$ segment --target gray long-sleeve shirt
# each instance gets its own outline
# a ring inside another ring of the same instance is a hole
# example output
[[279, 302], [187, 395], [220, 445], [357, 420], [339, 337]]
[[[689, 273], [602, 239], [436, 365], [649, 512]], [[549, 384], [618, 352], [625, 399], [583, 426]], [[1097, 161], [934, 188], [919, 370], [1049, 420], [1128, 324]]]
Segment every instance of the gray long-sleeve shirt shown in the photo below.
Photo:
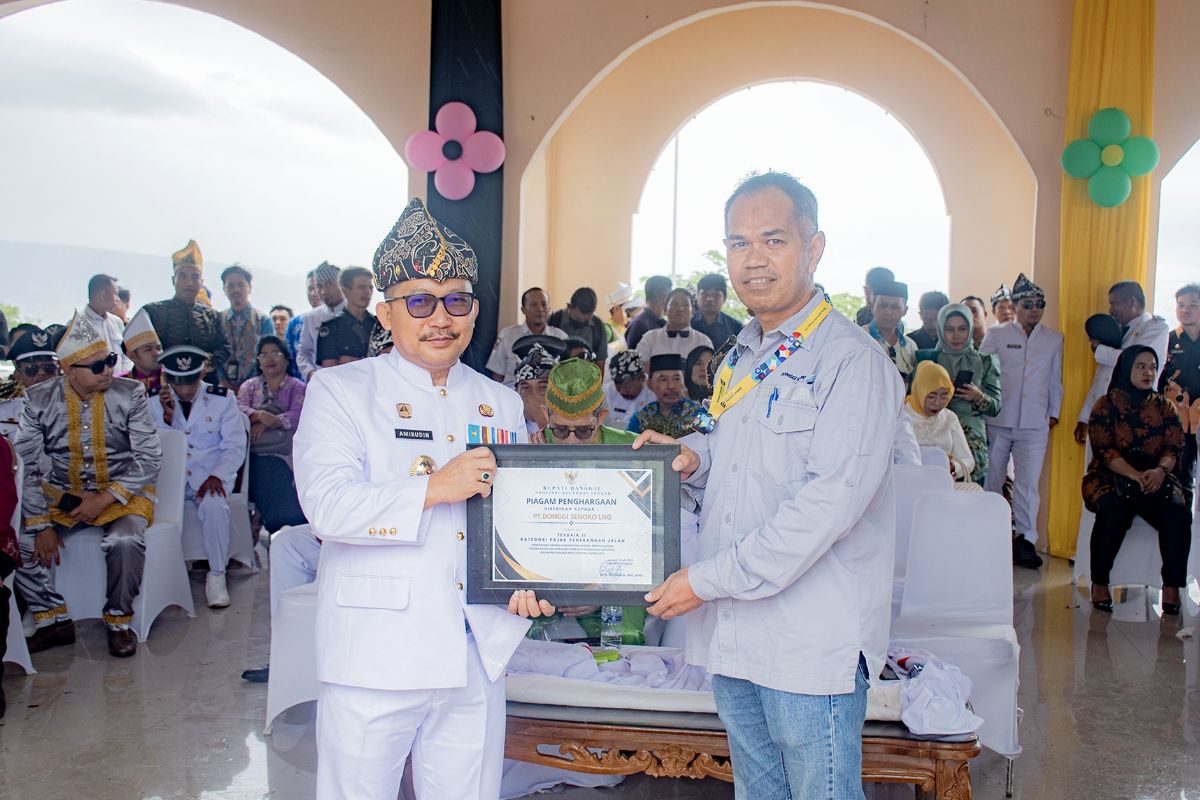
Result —
[[[689, 567], [689, 583], [706, 603], [688, 615], [687, 660], [710, 671], [784, 691], [819, 695], [852, 693], [859, 652], [865, 653], [872, 675], [881, 669], [889, 634], [895, 527], [891, 472], [893, 442], [904, 389], [895, 366], [862, 329], [833, 311], [790, 358], [724, 414], [711, 435], [692, 435], [685, 441], [701, 454], [702, 466], [685, 483], [685, 494], [702, 503], [698, 560]], [[764, 361], [822, 300], [819, 293], [800, 312], [763, 336], [759, 320], [752, 320], [738, 336], [734, 384]]]

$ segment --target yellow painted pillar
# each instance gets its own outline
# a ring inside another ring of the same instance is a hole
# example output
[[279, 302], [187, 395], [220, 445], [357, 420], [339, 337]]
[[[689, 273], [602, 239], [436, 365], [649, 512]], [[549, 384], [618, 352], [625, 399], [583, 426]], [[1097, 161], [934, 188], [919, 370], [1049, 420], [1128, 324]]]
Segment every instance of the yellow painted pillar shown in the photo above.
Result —
[[[1050, 553], [1067, 558], [1074, 553], [1082, 502], [1080, 484], [1084, 469], [1084, 449], [1071, 438], [1077, 416], [1093, 377], [1095, 364], [1082, 326], [1089, 315], [1107, 311], [1107, 289], [1117, 281], [1130, 279], [1145, 283], [1149, 220], [1149, 178], [1133, 177], [1131, 196], [1114, 209], [1097, 206], [1088, 198], [1087, 181], [1063, 176], [1061, 219], [1059, 318], [1065, 338], [1063, 364], [1064, 396], [1062, 419], [1052, 435], [1049, 523]], [[1086, 136], [1089, 119], [1098, 109], [1118, 107], [1130, 117], [1133, 135], [1152, 136], [1155, 0], [1074, 0], [1064, 144]]]

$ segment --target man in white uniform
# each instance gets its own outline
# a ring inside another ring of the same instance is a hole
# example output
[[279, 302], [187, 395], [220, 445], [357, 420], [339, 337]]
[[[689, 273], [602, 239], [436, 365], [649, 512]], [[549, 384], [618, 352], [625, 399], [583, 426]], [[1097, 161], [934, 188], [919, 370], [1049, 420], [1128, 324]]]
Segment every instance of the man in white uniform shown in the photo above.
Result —
[[375, 283], [386, 297], [377, 307], [378, 320], [393, 333], [394, 349], [390, 354], [320, 370], [312, 378], [294, 445], [297, 488], [307, 517], [322, 537], [316, 629], [317, 676], [321, 682], [317, 725], [317, 800], [396, 800], [406, 759], [412, 751], [416, 793], [423, 800], [495, 798], [499, 795], [505, 721], [504, 667], [529, 626], [521, 617], [553, 613], [554, 607], [526, 592], [514, 593], [508, 608], [466, 604], [466, 499], [490, 493], [497, 462], [488, 448], [465, 449], [471, 442], [526, 441], [521, 400], [513, 391], [470, 370], [458, 360], [471, 338], [478, 307], [472, 291], [479, 267], [469, 244], [432, 218], [420, 200], [413, 200], [374, 256]]
[[1145, 310], [1145, 297], [1141, 286], [1136, 281], [1122, 281], [1113, 285], [1108, 294], [1110, 315], [1121, 325], [1122, 335], [1121, 346], [1117, 348], [1093, 341], [1094, 356], [1097, 366], [1094, 380], [1078, 416], [1074, 437], [1079, 444], [1084, 444], [1087, 436], [1087, 426], [1094, 403], [1107, 392], [1113, 368], [1116, 364], [1122, 350], [1134, 345], [1150, 346], [1155, 352], [1158, 360], [1160, 374], [1166, 359], [1166, 353], [1169, 337], [1169, 327], [1162, 317], [1152, 315]]
[[322, 325], [343, 311], [345, 307], [345, 300], [339, 285], [340, 268], [325, 261], [314, 270], [314, 282], [322, 304], [301, 315], [303, 320], [300, 324], [300, 338], [296, 353], [297, 363], [301, 378], [307, 381], [319, 366], [316, 355], [318, 336]]
[[233, 490], [237, 471], [245, 460], [247, 441], [247, 420], [229, 389], [200, 382], [204, 365], [209, 356], [204, 350], [188, 345], [177, 345], [164, 352], [159, 359], [168, 389], [150, 400], [150, 411], [157, 427], [180, 430], [186, 434], [188, 444], [185, 501], [196, 509], [203, 531], [204, 546], [209, 565], [206, 583], [206, 599], [209, 607], [222, 608], [230, 604], [225, 575], [230, 546], [230, 512], [227, 495]]
[[685, 288], [676, 288], [669, 293], [666, 304], [666, 323], [664, 327], [649, 331], [640, 340], [636, 348], [646, 366], [653, 356], [665, 354], [678, 354], [686, 360], [687, 355], [695, 348], [702, 347], [715, 348], [710, 338], [691, 326], [693, 315], [693, 303], [691, 293]]
[[1063, 335], [1041, 323], [1045, 307], [1045, 293], [1022, 273], [1014, 284], [1012, 295], [1016, 319], [989, 328], [980, 348], [981, 352], [995, 354], [1000, 362], [1001, 395], [1004, 401], [1000, 414], [986, 419], [989, 448], [989, 465], [985, 483], [986, 490], [1002, 494], [1011, 454], [1014, 470], [1013, 506], [1015, 525], [1013, 548], [1014, 564], [1037, 569], [1043, 562], [1036, 552], [1039, 499], [1038, 487], [1050, 430], [1059, 422], [1063, 394], [1062, 375]]
[[51, 343], [51, 335], [38, 327], [23, 334], [9, 349], [8, 358], [14, 363], [14, 372], [10, 378], [0, 383], [0, 434], [13, 438], [17, 432], [26, 403], [25, 390], [58, 376], [61, 372], [58, 357]]
[[515, 374], [520, 358], [513, 350], [514, 344], [523, 337], [531, 335], [542, 335], [551, 336], [565, 341], [569, 336], [559, 328], [546, 324], [550, 311], [550, 300], [547, 292], [540, 288], [535, 287], [525, 291], [521, 297], [521, 309], [525, 319], [525, 323], [508, 326], [501, 330], [486, 365], [492, 378], [510, 387], [515, 387]]

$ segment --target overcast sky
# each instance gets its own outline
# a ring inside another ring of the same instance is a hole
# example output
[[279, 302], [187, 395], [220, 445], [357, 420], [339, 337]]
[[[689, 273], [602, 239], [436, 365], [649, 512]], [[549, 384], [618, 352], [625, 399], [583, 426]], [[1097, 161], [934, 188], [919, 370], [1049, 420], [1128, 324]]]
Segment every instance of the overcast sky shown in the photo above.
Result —
[[[0, 21], [0, 240], [69, 244], [168, 256], [194, 237], [212, 262], [237, 262], [299, 277], [294, 297], [260, 299], [304, 307], [302, 275], [322, 261], [366, 265], [406, 203], [407, 170], [401, 158], [364, 113], [330, 81], [290, 52], [235, 24], [201, 12], [142, 0], [70, 0], [23, 12]], [[21, 304], [9, 287], [4, 301]]]

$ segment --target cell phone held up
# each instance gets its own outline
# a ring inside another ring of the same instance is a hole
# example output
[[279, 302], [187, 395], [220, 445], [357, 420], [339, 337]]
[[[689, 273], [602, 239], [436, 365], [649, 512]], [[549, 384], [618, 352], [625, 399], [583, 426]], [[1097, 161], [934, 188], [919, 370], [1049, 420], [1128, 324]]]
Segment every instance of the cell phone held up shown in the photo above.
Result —
[[965, 386], [972, 383], [974, 375], [973, 371], [969, 370], [959, 370], [953, 382], [955, 388], [960, 389]]

